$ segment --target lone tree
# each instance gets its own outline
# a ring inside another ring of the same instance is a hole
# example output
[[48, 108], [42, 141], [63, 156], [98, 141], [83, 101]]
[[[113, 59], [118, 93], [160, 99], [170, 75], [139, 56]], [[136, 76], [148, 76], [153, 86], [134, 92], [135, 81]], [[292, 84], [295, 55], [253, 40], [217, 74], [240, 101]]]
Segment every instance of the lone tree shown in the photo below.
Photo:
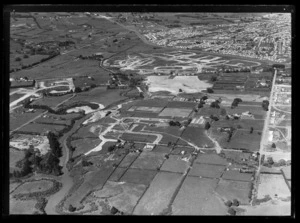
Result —
[[233, 199], [233, 201], [232, 205], [235, 206], [239, 206], [240, 203], [239, 202], [237, 199]]
[[233, 206], [232, 205], [232, 201], [228, 200], [229, 201], [226, 201], [225, 205], [229, 207]]
[[210, 93], [214, 93], [213, 89], [211, 88], [207, 88], [207, 92]]
[[21, 61], [21, 59], [22, 58], [18, 57], [14, 60], [17, 61]]
[[68, 212], [72, 212], [76, 211], [76, 208], [74, 207], [70, 204], [68, 210], [70, 211]]
[[273, 142], [271, 147], [273, 148], [276, 148], [276, 144], [274, 143]]
[[206, 122], [205, 127], [206, 130], [208, 130], [211, 126], [209, 122]]
[[252, 134], [254, 129], [252, 126], [250, 129], [250, 134]]
[[213, 82], [217, 81], [217, 77], [216, 76], [212, 76], [210, 80]]

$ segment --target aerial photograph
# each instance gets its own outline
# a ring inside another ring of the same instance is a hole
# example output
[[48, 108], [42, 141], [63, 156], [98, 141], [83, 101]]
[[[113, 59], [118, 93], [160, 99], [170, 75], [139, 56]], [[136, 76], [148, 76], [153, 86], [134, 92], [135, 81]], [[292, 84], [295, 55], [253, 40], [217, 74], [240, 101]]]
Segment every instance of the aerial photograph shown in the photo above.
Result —
[[58, 11], [40, 10], [25, 11], [11, 10], [9, 14], [8, 60], [9, 106], [9, 180], [9, 215], [158, 215], [239, 216], [291, 216], [293, 207], [291, 176], [291, 76], [292, 14], [289, 10], [285, 11], [209, 12], [181, 12], [179, 7], [176, 12], [146, 11], [94, 11], [71, 11], [66, 9]]

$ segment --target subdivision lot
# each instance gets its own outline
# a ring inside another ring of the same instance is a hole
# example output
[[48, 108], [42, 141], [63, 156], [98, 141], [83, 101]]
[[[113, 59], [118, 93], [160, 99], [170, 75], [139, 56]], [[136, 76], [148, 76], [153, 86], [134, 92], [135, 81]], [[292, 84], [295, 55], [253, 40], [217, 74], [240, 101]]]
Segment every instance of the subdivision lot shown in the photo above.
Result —
[[175, 172], [179, 173], [183, 173], [188, 169], [189, 165], [189, 163], [183, 160], [182, 161], [182, 156], [178, 155], [170, 155], [168, 159], [167, 158], [160, 169], [162, 171]]
[[235, 181], [221, 179], [218, 184], [216, 188], [216, 192], [222, 197], [226, 200], [231, 200], [236, 199], [242, 204], [249, 204], [251, 197], [251, 182]]
[[160, 214], [163, 210], [167, 208], [171, 199], [173, 194], [178, 186], [182, 177], [181, 174], [175, 173], [159, 172], [155, 177], [147, 190], [135, 208], [133, 212], [134, 215], [156, 215]]
[[133, 183], [138, 184], [148, 185], [150, 184], [157, 173], [157, 171], [156, 170], [152, 170], [136, 169], [129, 168], [125, 173], [119, 180], [121, 182]]
[[76, 157], [82, 154], [84, 154], [88, 152], [99, 145], [101, 142], [102, 141], [98, 138], [81, 138], [83, 139], [79, 139], [71, 141], [71, 147], [72, 145], [75, 149], [75, 151], [73, 153], [73, 157]]
[[159, 153], [153, 152], [143, 151], [140, 155], [133, 163], [131, 166], [131, 168], [145, 169], [155, 170], [161, 167], [161, 166], [165, 159], [164, 155], [166, 154], [162, 153]]
[[202, 164], [194, 163], [191, 170], [189, 171], [188, 175], [191, 176], [199, 176], [209, 178], [220, 178], [225, 168], [226, 167], [218, 165]]
[[192, 111], [192, 109], [188, 108], [168, 108], [170, 107], [166, 108], [160, 113], [159, 114], [158, 116], [161, 117], [165, 116], [170, 117], [184, 117], [184, 118], [189, 116]]
[[205, 154], [199, 154], [196, 160], [195, 161], [196, 163], [216, 165], [221, 165], [226, 166], [228, 164], [227, 160], [218, 155], [219, 154], [213, 153], [207, 153]]
[[152, 143], [157, 137], [153, 135], [149, 135], [145, 134], [147, 135], [142, 134], [144, 135], [129, 133], [123, 133], [121, 137], [121, 139], [128, 141], [146, 142], [150, 142]]
[[260, 181], [258, 186], [257, 195], [257, 199], [261, 199], [268, 195], [273, 199], [276, 197], [281, 198], [286, 198], [291, 196], [291, 193], [289, 188], [285, 181], [283, 176], [278, 174], [260, 174]]
[[214, 193], [214, 189], [217, 185], [217, 179], [211, 179], [187, 176], [182, 185], [172, 205], [172, 214], [175, 215], [226, 215], [227, 208], [221, 200], [217, 198]]
[[222, 177], [223, 179], [227, 180], [244, 181], [250, 182], [252, 180], [253, 174], [247, 173], [241, 173], [237, 170], [227, 170], [229, 171], [225, 171]]
[[213, 142], [207, 137], [205, 133], [205, 129], [201, 128], [192, 127], [188, 126], [184, 131], [181, 137], [186, 140], [190, 142], [195, 144], [200, 147], [206, 147], [210, 148], [214, 146]]
[[131, 214], [135, 206], [146, 189], [146, 186], [142, 184], [138, 184], [130, 183], [126, 182], [121, 184], [117, 183], [118, 182], [107, 181], [103, 188], [103, 189], [93, 192], [93, 197], [96, 197], [97, 201], [102, 200], [106, 200], [110, 206], [114, 206], [115, 207], [126, 214]]

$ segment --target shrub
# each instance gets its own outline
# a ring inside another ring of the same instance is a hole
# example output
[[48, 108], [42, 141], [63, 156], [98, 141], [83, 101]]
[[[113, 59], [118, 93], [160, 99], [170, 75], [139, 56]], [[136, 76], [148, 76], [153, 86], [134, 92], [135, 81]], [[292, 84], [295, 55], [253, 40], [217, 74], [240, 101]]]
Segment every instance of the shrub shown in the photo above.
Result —
[[24, 58], [28, 58], [30, 57], [26, 54], [22, 57]]
[[225, 202], [225, 205], [229, 207], [233, 206], [232, 205], [232, 201], [229, 200]]
[[118, 209], [113, 206], [110, 211], [112, 215], [113, 214], [114, 215], [118, 213], [120, 211]]
[[240, 203], [239, 202], [237, 199], [233, 199], [233, 201], [232, 205], [235, 206], [239, 206]]
[[76, 211], [76, 208], [74, 207], [70, 204], [68, 209], [71, 213], [72, 212]]
[[232, 208], [230, 207], [228, 210], [228, 214], [231, 215], [236, 215], [236, 211]]
[[112, 152], [115, 148], [115, 145], [112, 145], [108, 147], [108, 152]]
[[23, 60], [19, 57], [18, 57], [14, 60], [16, 61], [20, 61]]

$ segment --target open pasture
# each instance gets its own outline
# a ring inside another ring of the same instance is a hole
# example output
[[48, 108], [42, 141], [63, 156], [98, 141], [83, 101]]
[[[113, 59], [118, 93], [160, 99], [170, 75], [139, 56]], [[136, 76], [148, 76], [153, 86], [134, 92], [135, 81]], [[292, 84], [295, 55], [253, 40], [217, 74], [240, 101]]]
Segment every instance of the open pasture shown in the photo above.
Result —
[[216, 165], [200, 164], [194, 163], [192, 168], [190, 172], [187, 174], [190, 176], [199, 176], [207, 178], [220, 178], [223, 173], [223, 172], [225, 168], [224, 166]]
[[200, 177], [187, 176], [184, 181], [172, 205], [172, 214], [175, 215], [226, 215], [227, 208], [224, 204], [214, 193], [214, 189], [217, 185], [218, 179], [198, 178]]
[[251, 182], [235, 181], [221, 179], [218, 184], [216, 188], [216, 192], [222, 197], [226, 200], [231, 200], [236, 199], [242, 204], [248, 205], [250, 202], [249, 194], [250, 196], [251, 194]]
[[246, 149], [253, 152], [259, 151], [260, 147], [260, 143], [261, 135], [258, 134], [258, 132], [254, 132], [251, 134], [250, 135], [249, 131], [237, 130], [234, 134], [230, 141], [228, 145], [228, 148], [241, 148]]
[[181, 117], [185, 118], [189, 116], [192, 111], [192, 109], [190, 108], [170, 108], [168, 107], [166, 108], [157, 116], [162, 117]]
[[28, 122], [28, 120], [30, 120], [34, 118], [44, 112], [44, 110], [37, 110], [32, 113], [22, 113], [22, 112], [27, 110], [28, 109], [20, 108], [16, 108], [11, 114], [10, 112], [9, 125], [10, 130], [13, 130]]
[[233, 127], [236, 129], [249, 130], [250, 132], [250, 128], [252, 127], [255, 129], [253, 130], [262, 131], [264, 123], [264, 121], [263, 120], [247, 119], [241, 119], [237, 120], [231, 119], [233, 120], [223, 120], [215, 121], [212, 123], [212, 127]]
[[78, 93], [76, 97], [70, 100], [65, 104], [70, 104], [75, 102], [78, 101], [87, 101], [92, 102], [99, 103], [105, 106], [107, 106], [117, 101], [120, 101], [126, 99], [126, 97], [120, 95], [120, 94], [125, 91], [120, 89], [111, 90], [107, 90], [106, 87], [99, 87], [95, 88], [90, 90], [91, 91]]
[[28, 133], [41, 134], [47, 134], [45, 133], [49, 131], [53, 132], [57, 132], [58, 133], [62, 131], [67, 128], [66, 126], [62, 125], [57, 125], [51, 124], [45, 125], [47, 124], [41, 124], [35, 123], [33, 124], [29, 124], [19, 129], [19, 131]]
[[73, 153], [73, 157], [77, 157], [78, 156], [86, 153], [98, 146], [101, 142], [102, 141], [98, 138], [90, 138], [84, 137], [86, 138], [83, 138], [71, 141], [71, 145], [75, 148], [75, 151]]
[[181, 137], [186, 140], [194, 144], [195, 144], [200, 147], [206, 147], [210, 148], [214, 146], [213, 142], [207, 137], [205, 133], [205, 129], [193, 127], [189, 127], [189, 125], [184, 131]]
[[143, 151], [137, 159], [135, 160], [131, 166], [131, 168], [144, 169], [155, 170], [161, 167], [165, 159], [164, 156], [166, 154], [162, 153], [158, 153], [154, 152]]
[[150, 184], [157, 173], [157, 171], [155, 170], [139, 169], [133, 168], [129, 168], [121, 178], [119, 181], [122, 182], [138, 184], [142, 184], [147, 186], [150, 185]]

